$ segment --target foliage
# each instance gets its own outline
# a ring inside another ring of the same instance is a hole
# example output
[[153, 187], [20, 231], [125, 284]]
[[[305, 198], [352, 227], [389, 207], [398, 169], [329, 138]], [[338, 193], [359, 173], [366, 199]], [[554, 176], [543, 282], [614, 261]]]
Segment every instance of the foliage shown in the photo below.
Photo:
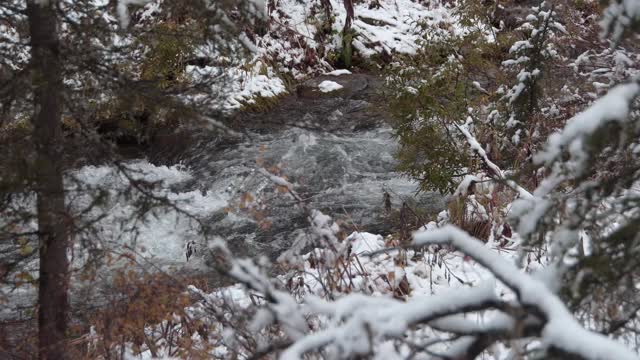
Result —
[[[130, 347], [133, 354], [139, 354], [142, 347], [150, 349], [153, 356], [160, 355], [158, 347], [168, 356], [187, 358], [192, 356], [201, 357], [207, 353], [207, 347], [199, 348], [200, 343], [194, 344], [193, 335], [207, 337], [209, 331], [199, 319], [192, 319], [186, 311], [192, 300], [182, 281], [191, 282], [198, 279], [175, 279], [162, 274], [141, 274], [129, 267], [114, 272], [114, 278], [108, 293], [109, 300], [106, 306], [92, 313], [89, 321], [95, 332], [101, 334], [100, 339], [91, 339], [87, 351], [86, 358], [105, 357], [103, 358], [118, 357], [118, 351]], [[196, 281], [192, 283], [202, 286], [200, 282]], [[156, 331], [148, 331], [151, 327]]]
[[389, 80], [391, 87], [391, 108], [396, 120], [395, 129], [401, 146], [398, 155], [400, 162], [399, 169], [419, 181], [423, 190], [453, 191], [456, 185], [454, 179], [465, 174], [471, 164], [465, 152], [457, 151], [461, 138], [454, 125], [469, 116], [468, 109], [486, 102], [486, 95], [473, 86], [473, 82], [478, 81], [484, 72], [489, 73], [496, 67], [490, 61], [496, 45], [481, 41], [482, 33], [475, 32], [462, 36], [445, 34], [437, 30], [427, 30], [424, 38], [423, 49], [414, 57], [406, 59], [403, 63], [390, 73]]
[[141, 71], [140, 76], [142, 80], [152, 81], [161, 88], [178, 85], [185, 80], [186, 61], [194, 56], [195, 45], [193, 40], [197, 39], [195, 26], [188, 23], [179, 25], [171, 22], [165, 22], [156, 25], [146, 34], [139, 40], [147, 49], [141, 64]]
[[[457, 11], [462, 23], [468, 26], [462, 31], [453, 31], [445, 26], [424, 28], [421, 48], [418, 54], [401, 62], [388, 75], [392, 98], [391, 106], [396, 120], [395, 130], [401, 145], [398, 156], [400, 163], [399, 170], [419, 181], [423, 190], [453, 191], [463, 175], [481, 170], [481, 164], [471, 160], [466, 151], [459, 151], [465, 144], [456, 128], [470, 116], [474, 121], [474, 131], [495, 163], [510, 169], [527, 163], [532, 152], [554, 123], [544, 119], [555, 105], [542, 107], [543, 103], [554, 103], [560, 90], [552, 76], [573, 76], [558, 65], [559, 51], [555, 43], [568, 35], [565, 27], [558, 22], [556, 8], [547, 6], [544, 2], [516, 19], [512, 27], [507, 27], [501, 19], [498, 9], [509, 15], [507, 5], [499, 6], [495, 3], [463, 2]], [[565, 17], [576, 11], [566, 4], [562, 7]]]

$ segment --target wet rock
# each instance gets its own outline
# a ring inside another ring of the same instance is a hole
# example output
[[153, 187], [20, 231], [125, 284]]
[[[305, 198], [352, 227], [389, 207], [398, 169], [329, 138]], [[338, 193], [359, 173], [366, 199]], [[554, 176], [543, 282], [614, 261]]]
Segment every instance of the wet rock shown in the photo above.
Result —
[[[284, 97], [276, 107], [267, 112], [238, 114], [234, 120], [237, 131], [252, 132], [263, 134], [280, 132], [293, 127], [315, 131], [328, 132], [352, 131], [356, 129], [370, 129], [384, 124], [387, 120], [386, 115], [378, 108], [372, 105], [372, 101], [379, 102], [377, 98], [382, 90], [382, 81], [374, 76], [362, 74], [339, 75], [341, 76], [325, 75], [309, 80], [300, 85], [295, 94]], [[333, 81], [343, 86], [341, 90], [328, 93], [323, 93], [318, 90], [318, 85], [327, 80]]]
[[[296, 90], [297, 98], [304, 98], [315, 99], [325, 97], [331, 97], [352, 98], [355, 96], [361, 95], [367, 91], [369, 87], [379, 86], [377, 79], [369, 75], [359, 74], [352, 74], [348, 75], [341, 75], [337, 76], [331, 75], [324, 75], [307, 81], [299, 85]], [[332, 81], [343, 87], [338, 90], [330, 92], [324, 92], [320, 91], [320, 84], [326, 81]]]

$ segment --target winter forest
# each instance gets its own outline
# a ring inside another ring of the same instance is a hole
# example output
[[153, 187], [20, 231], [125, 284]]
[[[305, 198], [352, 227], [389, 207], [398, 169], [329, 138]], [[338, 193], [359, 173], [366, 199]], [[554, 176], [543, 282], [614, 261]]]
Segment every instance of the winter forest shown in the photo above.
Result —
[[0, 0], [0, 360], [71, 360], [224, 359], [535, 360], [640, 360], [640, 0]]

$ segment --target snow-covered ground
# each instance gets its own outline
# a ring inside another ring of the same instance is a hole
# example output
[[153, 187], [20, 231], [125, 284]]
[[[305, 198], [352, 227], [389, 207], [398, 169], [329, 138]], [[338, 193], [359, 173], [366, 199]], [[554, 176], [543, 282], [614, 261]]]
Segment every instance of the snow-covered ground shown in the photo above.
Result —
[[[104, 245], [116, 249], [129, 247], [148, 260], [162, 266], [168, 266], [185, 263], [185, 247], [188, 242], [198, 237], [198, 228], [190, 216], [200, 218], [227, 206], [229, 198], [222, 192], [204, 192], [199, 189], [180, 190], [180, 186], [193, 178], [189, 170], [179, 165], [169, 166], [156, 166], [145, 160], [138, 160], [126, 164], [123, 172], [111, 166], [86, 166], [70, 175], [85, 189], [107, 190], [109, 193], [106, 205], [95, 208], [94, 216], [103, 217], [96, 226], [102, 230], [98, 237], [105, 241]], [[135, 179], [157, 184], [151, 195], [161, 198], [165, 198], [175, 204], [180, 210], [159, 206], [157, 210], [152, 210], [138, 218], [135, 202], [145, 196], [135, 193], [130, 197], [121, 194]], [[87, 206], [92, 196], [88, 196], [71, 203], [75, 207]]]
[[[318, 2], [309, 0], [280, 0], [275, 2], [276, 8], [269, 15], [269, 31], [263, 36], [255, 36], [255, 43], [250, 46], [253, 53], [242, 66], [222, 69], [212, 66], [201, 68], [191, 66], [186, 70], [195, 77], [220, 75], [222, 70], [228, 77], [224, 85], [226, 92], [219, 105], [230, 111], [238, 109], [247, 104], [253, 104], [258, 97], [271, 97], [281, 95], [288, 91], [283, 80], [285, 75], [299, 81], [310, 77], [328, 72], [333, 75], [344, 74], [344, 69], [332, 74], [333, 68], [328, 59], [335, 58], [342, 48], [342, 39], [341, 34], [346, 18], [346, 11], [342, 0], [331, 0], [334, 18], [332, 25], [332, 32], [322, 41], [318, 40], [324, 14], [318, 11]], [[370, 1], [357, 2], [353, 5], [355, 18], [352, 27], [355, 34], [353, 44], [356, 54], [366, 59], [381, 54], [413, 54], [417, 48], [420, 37], [420, 30], [417, 24], [424, 23], [436, 25], [443, 22], [454, 31], [460, 31], [450, 9], [436, 2], [419, 2], [408, 0], [378, 0], [376, 6], [371, 6]], [[146, 7], [154, 7], [153, 2]]]
[[326, 93], [339, 90], [343, 88], [343, 86], [333, 81], [326, 80], [322, 82], [321, 82], [318, 87], [321, 92]]
[[[408, 303], [416, 303], [416, 309], [431, 302], [435, 295], [450, 295], [453, 299], [472, 288], [486, 289], [502, 298], [512, 298], [513, 294], [495, 279], [491, 273], [460, 253], [443, 247], [438, 249], [412, 250], [402, 253], [391, 248], [396, 244], [392, 238], [364, 232], [354, 232], [344, 240], [351, 248], [342, 279], [337, 280], [341, 290], [332, 290], [332, 296], [344, 296], [355, 293], [370, 295], [380, 299], [389, 299], [385, 308], [379, 308], [379, 314], [370, 313], [369, 317], [384, 316], [385, 311], [391, 313], [394, 306], [402, 307]], [[319, 299], [327, 299], [326, 271], [314, 259], [326, 259], [327, 249], [315, 249], [302, 256], [303, 262], [299, 270], [278, 277], [277, 281], [282, 284], [289, 284], [290, 291], [301, 301], [310, 301], [306, 306], [315, 307], [322, 306]], [[192, 286], [191, 291], [203, 297], [202, 301], [193, 305], [188, 312], [200, 317], [205, 308], [222, 301], [239, 310], [252, 308], [256, 301], [251, 299], [254, 293], [240, 283], [207, 294]], [[223, 358], [233, 353], [234, 332], [240, 330], [219, 325], [218, 331], [211, 335], [210, 341], [218, 343], [213, 352]], [[375, 344], [376, 352], [375, 359], [387, 359], [406, 358], [412, 351], [406, 346], [397, 347], [392, 340]], [[322, 316], [309, 320], [318, 327], [336, 326], [339, 330], [341, 317], [336, 314], [337, 319], [332, 320]], [[489, 312], [479, 315], [470, 315], [457, 320], [462, 322], [469, 321], [481, 324], [490, 320], [495, 314]], [[516, 253], [487, 244], [487, 248], [497, 253], [507, 261], [513, 261]], [[490, 359], [507, 359], [511, 350], [497, 344], [492, 350], [494, 356]], [[128, 359], [148, 359], [151, 355], [148, 350], [139, 354], [129, 353]], [[445, 351], [450, 346], [445, 342], [428, 349], [434, 352]], [[433, 336], [437, 334], [431, 330], [423, 330], [408, 336]], [[265, 319], [257, 314], [253, 325], [256, 331]], [[256, 341], [270, 341], [257, 330], [254, 335]], [[342, 307], [349, 307], [348, 303], [340, 304], [329, 305], [337, 311]], [[193, 339], [196, 343], [204, 340], [195, 334]], [[540, 268], [540, 264], [531, 263], [532, 269]], [[407, 302], [395, 302], [394, 297]], [[346, 332], [343, 337], [349, 341]], [[352, 315], [345, 313], [345, 317]]]

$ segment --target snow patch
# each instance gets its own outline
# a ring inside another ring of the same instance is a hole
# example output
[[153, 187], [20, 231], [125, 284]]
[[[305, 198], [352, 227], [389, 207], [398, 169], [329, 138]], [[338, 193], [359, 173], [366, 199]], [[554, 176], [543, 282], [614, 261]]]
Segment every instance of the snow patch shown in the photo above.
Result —
[[352, 74], [352, 72], [346, 69], [339, 69], [323, 74], [326, 75], [335, 76], [348, 75]]
[[324, 93], [327, 93], [339, 90], [343, 88], [343, 86], [338, 83], [333, 81], [325, 80], [318, 85], [319, 90]]

